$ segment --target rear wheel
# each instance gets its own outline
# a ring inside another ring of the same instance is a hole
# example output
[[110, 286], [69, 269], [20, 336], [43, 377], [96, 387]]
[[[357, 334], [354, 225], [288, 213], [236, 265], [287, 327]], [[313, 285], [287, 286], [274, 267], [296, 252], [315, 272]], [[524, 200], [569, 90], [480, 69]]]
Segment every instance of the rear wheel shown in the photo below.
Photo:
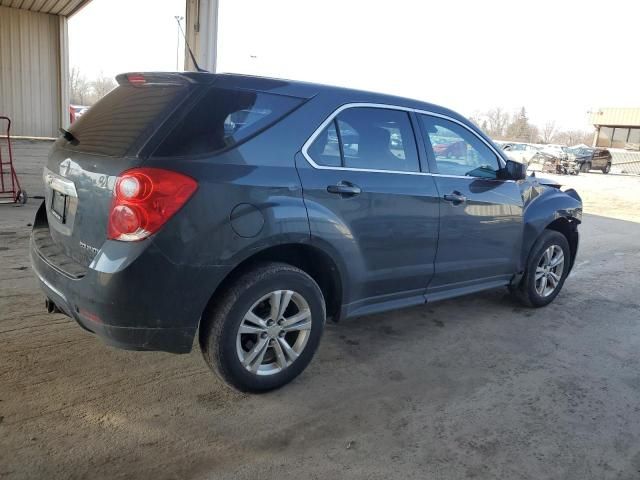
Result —
[[560, 291], [569, 272], [571, 254], [568, 242], [565, 236], [554, 230], [545, 230], [535, 243], [531, 251], [523, 278], [517, 287], [512, 288], [512, 293], [524, 304], [531, 307], [541, 307], [547, 305], [553, 301]]
[[223, 294], [203, 319], [200, 341], [204, 358], [213, 371], [228, 384], [241, 391], [258, 392], [271, 390], [285, 385], [301, 373], [310, 362], [319, 344], [325, 321], [325, 304], [321, 290], [312, 278], [301, 270], [287, 264], [271, 263], [260, 266], [239, 277]]
[[603, 174], [608, 174], [610, 172], [611, 168], [611, 164], [607, 164], [602, 170]]

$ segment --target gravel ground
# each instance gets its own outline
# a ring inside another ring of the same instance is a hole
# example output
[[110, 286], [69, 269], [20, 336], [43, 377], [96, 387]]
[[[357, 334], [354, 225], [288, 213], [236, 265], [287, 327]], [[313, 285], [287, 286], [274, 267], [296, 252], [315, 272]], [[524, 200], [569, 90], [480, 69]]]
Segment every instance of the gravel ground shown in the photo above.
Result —
[[640, 479], [640, 247], [640, 178], [593, 173], [555, 179], [575, 187], [585, 199], [586, 211], [577, 266], [553, 306], [536, 310], [522, 308], [500, 290], [425, 306], [328, 325], [318, 353], [308, 370], [289, 386], [268, 394], [255, 396], [233, 393], [212, 376], [197, 350], [188, 355], [130, 352], [108, 348], [63, 315], [47, 315], [27, 259], [27, 240], [37, 201], [22, 207], [0, 206], [0, 478], [80, 478], [311, 479], [356, 478], [383, 479], [438, 478], [573, 479]]

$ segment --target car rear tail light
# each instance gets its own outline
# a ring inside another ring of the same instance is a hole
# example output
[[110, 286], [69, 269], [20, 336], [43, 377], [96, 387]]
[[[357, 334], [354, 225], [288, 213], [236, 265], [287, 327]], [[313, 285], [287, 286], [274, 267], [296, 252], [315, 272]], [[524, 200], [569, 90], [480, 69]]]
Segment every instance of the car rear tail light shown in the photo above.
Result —
[[156, 232], [182, 207], [197, 189], [197, 181], [183, 174], [167, 170], [155, 168], [136, 168], [125, 172], [117, 179], [114, 191], [114, 196], [108, 220], [108, 239], [124, 241], [135, 241], [144, 239]]

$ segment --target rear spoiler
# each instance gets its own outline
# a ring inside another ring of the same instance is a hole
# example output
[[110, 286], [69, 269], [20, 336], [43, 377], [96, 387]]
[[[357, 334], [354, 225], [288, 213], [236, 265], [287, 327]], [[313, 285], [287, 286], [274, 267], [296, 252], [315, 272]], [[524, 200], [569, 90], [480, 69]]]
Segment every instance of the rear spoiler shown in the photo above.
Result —
[[215, 74], [199, 72], [130, 72], [117, 75], [116, 80], [119, 85], [132, 85], [136, 86], [165, 84], [166, 85], [181, 85], [204, 84], [209, 84], [214, 82], [216, 78]]

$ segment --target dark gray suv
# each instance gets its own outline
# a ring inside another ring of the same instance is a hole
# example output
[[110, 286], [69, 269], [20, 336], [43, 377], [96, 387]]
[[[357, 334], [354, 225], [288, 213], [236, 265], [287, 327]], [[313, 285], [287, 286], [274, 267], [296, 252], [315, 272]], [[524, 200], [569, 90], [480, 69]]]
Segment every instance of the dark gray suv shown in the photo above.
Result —
[[307, 366], [318, 346], [327, 317], [336, 320], [436, 301], [498, 287], [507, 287], [524, 303], [535, 308], [549, 304], [561, 289], [576, 257], [582, 205], [577, 192], [525, 175], [525, 167], [504, 157], [488, 138], [462, 116], [441, 107], [404, 98], [305, 83], [237, 75], [197, 73], [120, 74], [117, 88], [92, 108], [55, 142], [45, 169], [46, 198], [36, 215], [31, 240], [31, 263], [46, 295], [48, 310], [63, 312], [110, 345], [130, 349], [189, 353], [197, 336], [207, 363], [229, 384], [244, 391], [264, 391], [287, 384]]

